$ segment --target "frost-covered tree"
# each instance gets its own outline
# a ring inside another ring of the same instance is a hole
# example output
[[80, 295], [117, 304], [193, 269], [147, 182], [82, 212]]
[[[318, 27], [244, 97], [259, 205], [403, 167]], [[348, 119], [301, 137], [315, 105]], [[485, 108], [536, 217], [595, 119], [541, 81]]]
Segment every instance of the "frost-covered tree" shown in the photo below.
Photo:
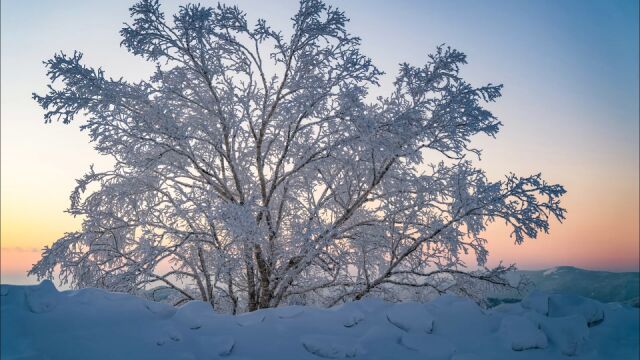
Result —
[[[270, 28], [263, 19], [251, 26], [238, 7], [186, 5], [168, 21], [156, 0], [144, 0], [131, 7], [132, 22], [121, 29], [123, 47], [157, 65], [150, 79], [135, 83], [107, 77], [102, 70], [83, 65], [81, 53], [55, 55], [46, 65], [51, 83], [48, 94], [33, 97], [46, 111], [45, 122], [61, 121], [66, 124], [83, 114], [81, 128], [87, 131], [97, 151], [114, 159], [113, 169], [102, 171], [88, 170], [71, 196], [70, 214], [84, 218], [81, 231], [69, 233], [44, 250], [42, 258], [29, 272], [40, 278], [56, 274], [75, 287], [94, 286], [133, 293], [159, 285], [172, 288], [176, 303], [196, 299], [224, 305], [233, 312], [259, 309], [299, 300], [327, 305], [374, 294], [390, 297], [399, 286], [459, 291], [471, 295], [478, 282], [507, 286], [504, 275], [511, 267], [486, 268], [487, 252], [482, 234], [488, 224], [499, 220], [511, 227], [516, 244], [549, 228], [549, 218], [564, 219], [564, 211], [559, 202], [564, 187], [545, 183], [539, 175], [520, 177], [512, 174], [493, 182], [467, 158], [481, 153], [469, 143], [475, 134], [497, 135], [501, 124], [483, 105], [500, 97], [501, 85], [471, 86], [458, 73], [466, 58], [462, 52], [440, 45], [421, 67], [402, 63], [390, 96], [369, 99], [368, 88], [377, 85], [381, 73], [359, 49], [360, 39], [347, 32], [344, 13], [317, 0], [302, 0], [287, 36]], [[473, 253], [481, 270], [469, 271], [461, 257]]]

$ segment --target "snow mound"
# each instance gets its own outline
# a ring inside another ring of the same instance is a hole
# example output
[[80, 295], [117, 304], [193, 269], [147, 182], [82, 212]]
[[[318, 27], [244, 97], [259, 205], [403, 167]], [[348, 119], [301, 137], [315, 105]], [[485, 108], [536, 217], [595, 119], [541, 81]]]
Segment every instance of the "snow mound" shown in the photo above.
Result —
[[343, 321], [343, 326], [348, 327], [352, 327], [358, 324], [364, 320], [365, 319], [365, 315], [361, 312], [357, 310], [348, 313], [345, 317]]
[[455, 352], [455, 348], [446, 338], [436, 335], [413, 333], [409, 333], [407, 334], [403, 334], [400, 339], [400, 344], [408, 349], [419, 352], [424, 355], [424, 359], [442, 360], [449, 359]]
[[235, 341], [233, 337], [224, 335], [222, 336], [217, 336], [207, 339], [214, 353], [220, 356], [226, 356], [230, 355], [233, 350], [235, 345]]
[[92, 289], [58, 292], [50, 281], [34, 286], [0, 285], [1, 358], [8, 360], [26, 359], [39, 360], [129, 359], [144, 360], [208, 360], [219, 359], [242, 360], [271, 359], [284, 360], [353, 359], [374, 360], [396, 359], [459, 360], [534, 360], [538, 359], [565, 360], [570, 356], [577, 360], [595, 360], [638, 359], [639, 343], [639, 309], [619, 304], [603, 304], [583, 297], [534, 293], [521, 303], [505, 304], [489, 310], [482, 309], [470, 300], [454, 296], [442, 296], [426, 304], [414, 303], [389, 304], [375, 298], [348, 303], [329, 309], [295, 306], [261, 310], [236, 316], [215, 313], [207, 302], [192, 301], [178, 308], [144, 300], [135, 296]]
[[526, 309], [535, 311], [541, 314], [547, 316], [549, 309], [549, 295], [545, 293], [541, 292], [537, 290], [533, 290], [527, 297], [523, 299], [521, 303], [522, 307]]
[[261, 323], [265, 320], [265, 315], [261, 314], [252, 313], [249, 313], [245, 314], [238, 315], [236, 320], [238, 325], [243, 327], [252, 326]]
[[413, 303], [406, 303], [401, 307], [392, 307], [387, 313], [387, 318], [389, 322], [405, 332], [422, 331], [429, 333], [433, 332], [434, 318], [427, 311], [423, 304]]
[[43, 313], [52, 311], [57, 305], [59, 293], [51, 281], [45, 280], [40, 284], [26, 289], [25, 294], [26, 302], [30, 311], [34, 313]]
[[288, 306], [290, 307], [283, 308], [279, 308], [275, 310], [278, 314], [278, 318], [283, 319], [291, 319], [296, 318], [302, 315], [305, 311], [304, 307], [300, 306]]
[[306, 335], [301, 338], [301, 342], [304, 348], [310, 353], [322, 358], [329, 358], [333, 359], [338, 358], [352, 358], [356, 357], [356, 349], [348, 339], [327, 335]]
[[160, 346], [164, 346], [166, 344], [171, 342], [171, 341], [175, 342], [179, 342], [183, 340], [183, 335], [176, 329], [172, 327], [168, 326], [163, 329], [163, 333], [156, 341], [156, 345]]
[[556, 346], [558, 346], [562, 354], [571, 356], [576, 355], [582, 350], [587, 340], [588, 340], [589, 332], [586, 321], [582, 316], [575, 315], [559, 318], [545, 318], [541, 323], [542, 328]]
[[212, 309], [211, 305], [205, 302], [201, 301], [190, 301], [185, 304], [176, 310], [175, 315], [176, 320], [187, 327], [191, 330], [197, 330], [203, 327], [205, 321], [204, 314], [210, 314]]
[[491, 334], [497, 330], [499, 325], [498, 321], [490, 317], [475, 303], [469, 299], [459, 297], [450, 295], [445, 295], [437, 298], [426, 305], [427, 310], [435, 316], [433, 333], [444, 335], [451, 338], [467, 335], [472, 336]]
[[144, 305], [145, 309], [162, 319], [167, 319], [173, 317], [176, 312], [176, 308], [167, 304], [156, 302], [145, 302]]
[[604, 308], [602, 304], [594, 300], [575, 295], [550, 295], [548, 305], [549, 311], [548, 315], [551, 317], [561, 317], [571, 315], [580, 315], [585, 319], [589, 327], [595, 326], [604, 321]]
[[546, 348], [548, 344], [546, 335], [532, 322], [528, 318], [517, 316], [506, 316], [502, 319], [499, 331], [513, 351], [520, 351], [532, 349], [542, 349]]

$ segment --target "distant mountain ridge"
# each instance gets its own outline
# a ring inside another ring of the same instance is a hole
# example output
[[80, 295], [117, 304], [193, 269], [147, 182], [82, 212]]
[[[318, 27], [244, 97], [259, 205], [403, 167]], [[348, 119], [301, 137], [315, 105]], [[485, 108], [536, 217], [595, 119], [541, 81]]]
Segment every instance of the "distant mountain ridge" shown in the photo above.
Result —
[[512, 280], [517, 281], [521, 276], [525, 276], [533, 283], [525, 292], [520, 294], [510, 291], [499, 291], [489, 297], [500, 299], [510, 298], [515, 299], [520, 299], [535, 289], [550, 293], [573, 294], [595, 299], [602, 302], [616, 302], [627, 303], [637, 307], [640, 295], [640, 272], [616, 272], [588, 270], [569, 266], [559, 266], [553, 268], [541, 270], [524, 270], [518, 271], [512, 275]]

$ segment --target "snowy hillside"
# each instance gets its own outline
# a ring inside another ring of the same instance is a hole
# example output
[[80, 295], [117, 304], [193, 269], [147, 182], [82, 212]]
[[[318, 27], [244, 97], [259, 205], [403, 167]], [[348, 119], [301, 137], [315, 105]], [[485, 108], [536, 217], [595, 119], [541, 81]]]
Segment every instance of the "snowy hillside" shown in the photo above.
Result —
[[297, 359], [345, 358], [368, 359], [440, 359], [444, 360], [555, 359], [589, 359], [638, 359], [638, 309], [616, 304], [605, 304], [578, 296], [551, 295], [535, 292], [521, 303], [501, 305], [490, 310], [483, 310], [469, 300], [451, 296], [439, 297], [427, 304], [409, 303], [391, 304], [369, 299], [329, 309], [294, 306], [258, 311], [238, 316], [214, 314], [206, 303], [191, 302], [177, 309], [165, 304], [150, 302], [133, 296], [94, 289], [58, 292], [49, 281], [36, 286], [2, 285], [0, 293], [1, 307], [2, 359], [56, 360], [93, 359]]
[[[578, 295], [591, 298], [603, 302], [622, 302], [638, 307], [640, 274], [636, 272], [620, 272], [594, 271], [568, 266], [560, 266], [548, 269], [530, 271], [518, 271], [510, 276], [514, 284], [521, 275], [525, 276], [532, 282], [529, 291], [537, 290], [545, 292]], [[511, 298], [520, 299], [528, 293], [520, 294], [513, 291], [503, 290], [498, 290], [489, 297], [500, 299]]]
[[537, 289], [549, 292], [554, 292], [571, 293], [588, 297], [604, 302], [616, 302], [629, 301], [638, 298], [640, 289], [638, 285], [640, 277], [638, 272], [618, 272], [594, 271], [567, 266], [562, 266], [540, 271], [521, 271], [526, 275], [535, 283]]

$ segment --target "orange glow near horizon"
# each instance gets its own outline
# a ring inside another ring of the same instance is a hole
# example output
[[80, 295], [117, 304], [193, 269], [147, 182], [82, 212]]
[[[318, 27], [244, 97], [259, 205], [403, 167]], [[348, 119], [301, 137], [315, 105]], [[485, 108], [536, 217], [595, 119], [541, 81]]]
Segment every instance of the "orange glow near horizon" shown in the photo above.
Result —
[[[516, 263], [520, 269], [542, 269], [562, 265], [567, 265], [590, 269], [618, 271], [638, 271], [638, 256], [640, 249], [637, 241], [630, 241], [639, 237], [638, 215], [638, 207], [626, 198], [638, 198], [638, 189], [618, 183], [618, 186], [624, 195], [612, 196], [605, 194], [590, 199], [580, 198], [579, 188], [573, 188], [569, 183], [567, 195], [563, 199], [564, 204], [569, 210], [567, 218], [562, 224], [556, 221], [552, 221], [550, 234], [540, 234], [537, 239], [527, 239], [522, 245], [515, 245], [503, 223], [499, 221], [489, 226], [485, 236], [489, 240], [488, 247], [490, 252], [489, 265], [494, 265], [501, 261], [505, 263]], [[1, 266], [0, 273], [8, 280], [21, 278], [39, 258], [42, 246], [49, 245], [66, 232], [79, 229], [80, 220], [53, 208], [64, 203], [37, 209], [20, 206], [13, 207], [3, 197]], [[33, 221], [29, 220], [33, 215], [46, 221]], [[469, 256], [468, 265], [473, 266], [473, 259]], [[598, 207], [589, 205], [597, 202]]]

